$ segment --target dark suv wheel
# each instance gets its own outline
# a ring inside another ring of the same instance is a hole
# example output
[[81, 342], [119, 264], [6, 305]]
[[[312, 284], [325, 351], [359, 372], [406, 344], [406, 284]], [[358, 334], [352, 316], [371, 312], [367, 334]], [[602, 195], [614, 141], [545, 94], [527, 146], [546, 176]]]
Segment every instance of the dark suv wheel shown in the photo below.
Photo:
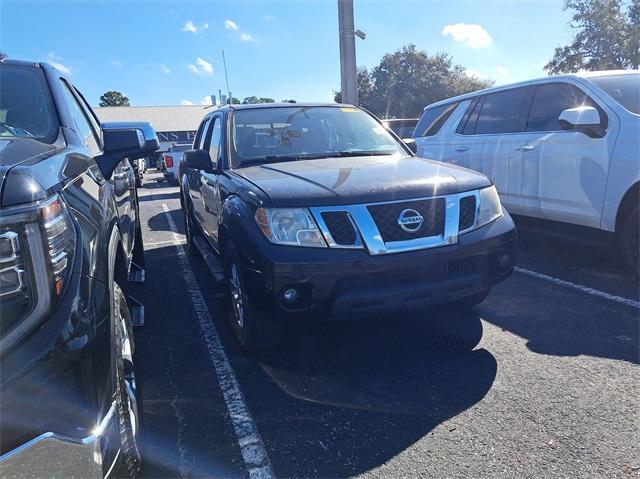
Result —
[[138, 441], [142, 415], [143, 414], [142, 403], [136, 383], [133, 335], [129, 310], [124, 293], [118, 285], [114, 284], [113, 289], [112, 328], [112, 357], [114, 386], [119, 437], [118, 445], [120, 449], [121, 460], [116, 473], [117, 477], [136, 477], [140, 471], [142, 466], [141, 457]]
[[283, 322], [266, 317], [257, 310], [246, 293], [247, 293], [239, 256], [235, 246], [230, 241], [225, 248], [223, 256], [225, 271], [227, 279], [227, 293], [230, 305], [229, 317], [236, 336], [242, 348], [248, 351], [254, 351], [272, 349], [276, 347], [281, 343], [284, 336], [285, 326]]

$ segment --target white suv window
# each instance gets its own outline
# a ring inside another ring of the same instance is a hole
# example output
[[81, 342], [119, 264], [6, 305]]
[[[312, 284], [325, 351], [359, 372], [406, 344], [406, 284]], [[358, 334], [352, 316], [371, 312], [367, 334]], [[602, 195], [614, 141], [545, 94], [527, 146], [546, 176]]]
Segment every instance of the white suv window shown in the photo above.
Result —
[[513, 133], [524, 131], [526, 123], [526, 115], [531, 101], [532, 87], [526, 87], [513, 89], [486, 95], [483, 98], [474, 134], [494, 134]]
[[[533, 101], [527, 121], [526, 131], [530, 132], [551, 131], [560, 131], [561, 129], [558, 119], [560, 114], [563, 110], [583, 106], [591, 106], [599, 109], [598, 105], [583, 91], [576, 86], [566, 83], [550, 83], [537, 86], [534, 96]], [[605, 118], [604, 112], [601, 112], [601, 118]]]

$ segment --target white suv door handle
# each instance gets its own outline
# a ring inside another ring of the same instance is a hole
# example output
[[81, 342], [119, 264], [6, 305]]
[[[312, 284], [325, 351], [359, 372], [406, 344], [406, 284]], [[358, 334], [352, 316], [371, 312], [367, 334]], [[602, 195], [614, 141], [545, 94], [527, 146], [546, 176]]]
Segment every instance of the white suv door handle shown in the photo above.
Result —
[[533, 145], [525, 145], [515, 148], [516, 151], [530, 151], [534, 149], [536, 147]]
[[468, 151], [469, 148], [466, 146], [462, 145], [454, 147], [456, 148], [453, 149], [458, 152], [463, 152]]

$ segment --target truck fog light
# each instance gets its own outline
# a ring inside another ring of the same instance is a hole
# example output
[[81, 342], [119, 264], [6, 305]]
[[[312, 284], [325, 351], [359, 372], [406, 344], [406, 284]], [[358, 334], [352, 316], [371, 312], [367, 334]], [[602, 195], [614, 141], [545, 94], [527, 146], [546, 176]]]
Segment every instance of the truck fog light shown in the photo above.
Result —
[[511, 259], [509, 255], [507, 254], [503, 254], [499, 256], [498, 261], [498, 265], [501, 271], [506, 271], [511, 265]]
[[285, 303], [290, 304], [292, 304], [296, 302], [298, 298], [298, 292], [293, 288], [288, 288], [283, 292], [282, 297]]

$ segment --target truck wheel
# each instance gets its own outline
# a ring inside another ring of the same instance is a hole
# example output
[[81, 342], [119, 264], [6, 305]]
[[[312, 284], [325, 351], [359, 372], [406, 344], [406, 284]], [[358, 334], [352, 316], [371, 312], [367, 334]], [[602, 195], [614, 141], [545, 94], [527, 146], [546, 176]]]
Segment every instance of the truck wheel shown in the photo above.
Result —
[[133, 336], [129, 311], [125, 295], [117, 284], [113, 284], [113, 314], [111, 331], [112, 337], [112, 353], [113, 375], [116, 409], [116, 415], [119, 433], [119, 445], [121, 458], [116, 477], [136, 477], [141, 470], [142, 462], [138, 442], [141, 420], [143, 412], [139, 390], [136, 385]]
[[640, 273], [640, 242], [639, 238], [640, 232], [640, 207], [636, 206], [625, 218], [619, 238], [619, 243], [620, 253], [625, 264], [637, 275]]
[[195, 256], [198, 251], [194, 241], [195, 229], [195, 223], [193, 219], [193, 216], [189, 209], [188, 202], [183, 195], [182, 208], [185, 218], [186, 251], [189, 256]]
[[236, 336], [242, 348], [247, 352], [272, 349], [276, 347], [281, 343], [284, 336], [285, 326], [283, 322], [279, 322], [264, 316], [253, 305], [247, 295], [238, 253], [234, 245], [229, 241], [224, 251], [223, 257], [227, 282], [227, 286], [230, 309], [229, 317]]

